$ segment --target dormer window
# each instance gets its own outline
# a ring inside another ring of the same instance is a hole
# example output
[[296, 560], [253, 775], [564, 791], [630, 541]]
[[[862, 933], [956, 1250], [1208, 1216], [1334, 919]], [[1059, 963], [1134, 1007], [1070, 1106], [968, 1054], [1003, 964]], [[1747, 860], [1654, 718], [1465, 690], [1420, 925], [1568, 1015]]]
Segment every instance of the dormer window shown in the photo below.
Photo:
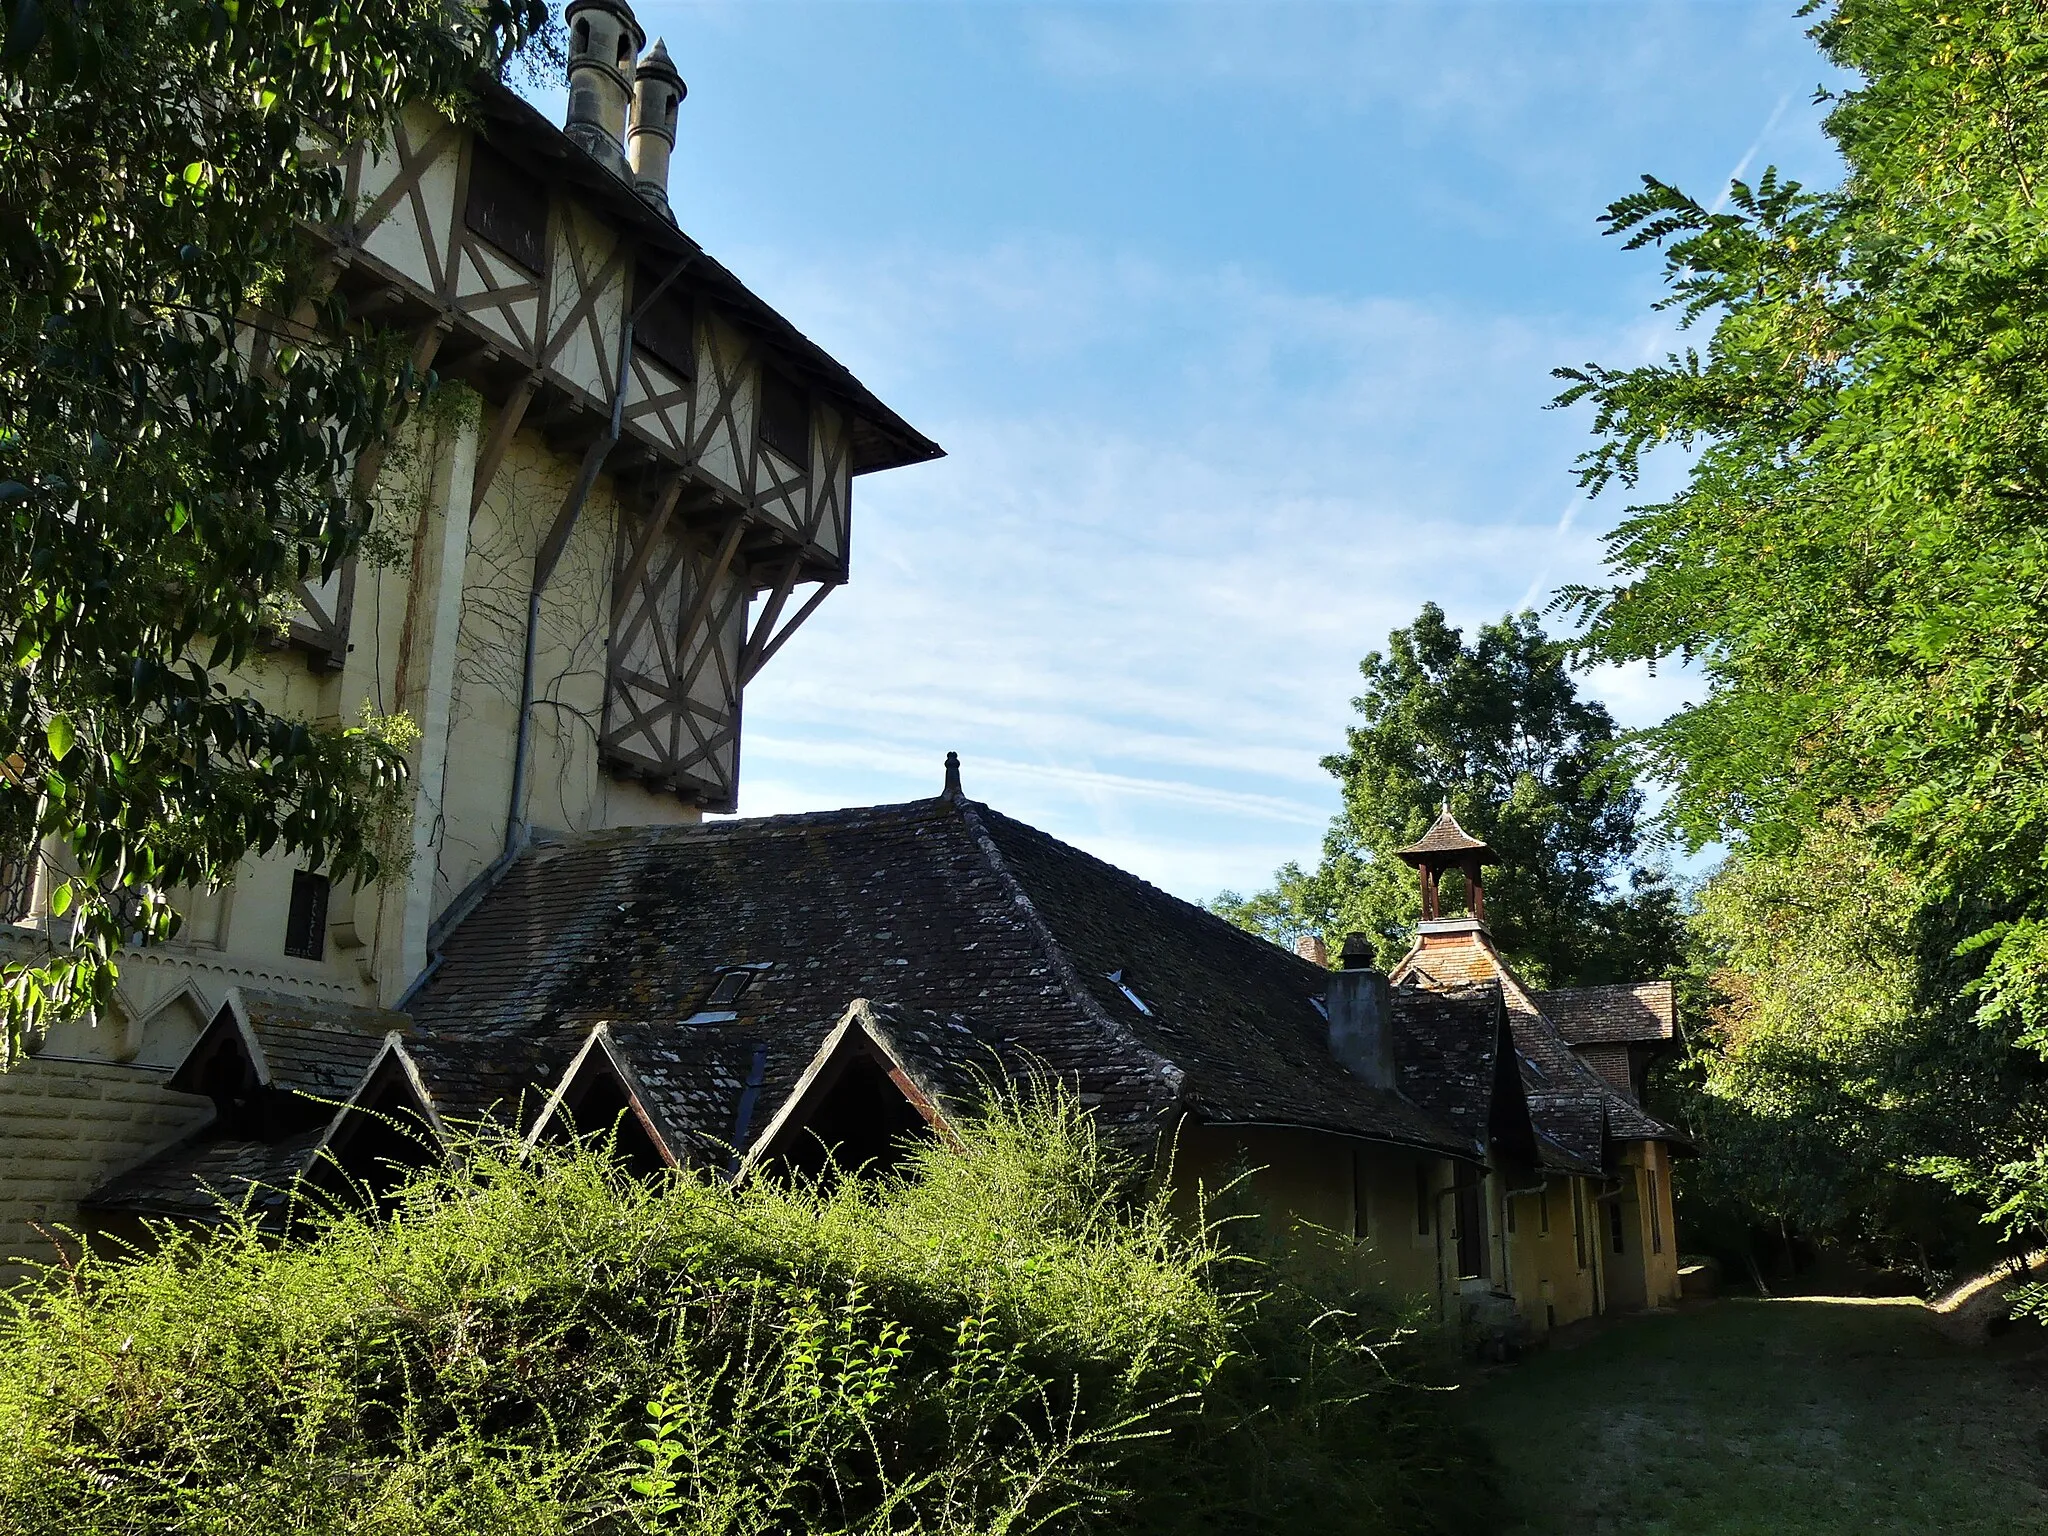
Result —
[[761, 377], [759, 431], [760, 442], [800, 468], [808, 468], [810, 452], [810, 414], [808, 401], [803, 391], [792, 381], [772, 369], [764, 369]]
[[707, 1008], [730, 1008], [736, 1004], [754, 979], [755, 971], [745, 968], [736, 968], [722, 973], [717, 979], [707, 1000]]

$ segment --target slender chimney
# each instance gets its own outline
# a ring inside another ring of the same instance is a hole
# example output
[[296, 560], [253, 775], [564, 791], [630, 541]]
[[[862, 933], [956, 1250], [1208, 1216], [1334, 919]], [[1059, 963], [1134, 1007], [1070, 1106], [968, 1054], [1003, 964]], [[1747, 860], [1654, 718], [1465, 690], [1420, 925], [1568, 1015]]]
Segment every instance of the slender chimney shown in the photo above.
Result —
[[632, 180], [624, 149], [632, 104], [635, 62], [646, 37], [625, 0], [571, 0], [564, 13], [570, 32], [568, 71], [569, 103], [565, 135], [622, 178]]
[[1329, 1047], [1335, 1059], [1354, 1075], [1375, 1089], [1394, 1091], [1398, 1085], [1393, 1043], [1389, 981], [1386, 975], [1372, 966], [1376, 951], [1368, 934], [1347, 934], [1342, 953], [1342, 969], [1332, 974], [1325, 998]]
[[635, 192], [673, 222], [667, 191], [670, 162], [674, 146], [678, 104], [686, 97], [687, 89], [661, 40], [657, 40], [651, 52], [636, 70], [634, 112], [630, 135], [630, 155]]

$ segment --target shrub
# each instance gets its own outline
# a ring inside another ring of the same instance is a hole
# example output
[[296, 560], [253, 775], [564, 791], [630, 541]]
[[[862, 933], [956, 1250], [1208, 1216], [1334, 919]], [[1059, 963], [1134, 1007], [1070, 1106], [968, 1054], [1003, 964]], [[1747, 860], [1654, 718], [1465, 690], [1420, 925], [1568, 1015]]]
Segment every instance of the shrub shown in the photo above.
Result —
[[1267, 1283], [1147, 1198], [1070, 1104], [995, 1109], [948, 1142], [920, 1146], [893, 1175], [804, 1184], [677, 1174], [651, 1184], [628, 1177], [598, 1148], [536, 1153], [481, 1139], [459, 1164], [418, 1177], [385, 1216], [326, 1214], [306, 1241], [278, 1244], [244, 1223], [205, 1234], [165, 1229], [152, 1252], [82, 1261], [13, 1299], [0, 1326], [0, 1532], [149, 1533], [574, 1533], [990, 1533], [1114, 1524], [1120, 1530], [1450, 1530], [1465, 1513], [1433, 1499], [1460, 1451], [1392, 1362], [1410, 1346], [1392, 1320], [1333, 1310], [1295, 1282]]

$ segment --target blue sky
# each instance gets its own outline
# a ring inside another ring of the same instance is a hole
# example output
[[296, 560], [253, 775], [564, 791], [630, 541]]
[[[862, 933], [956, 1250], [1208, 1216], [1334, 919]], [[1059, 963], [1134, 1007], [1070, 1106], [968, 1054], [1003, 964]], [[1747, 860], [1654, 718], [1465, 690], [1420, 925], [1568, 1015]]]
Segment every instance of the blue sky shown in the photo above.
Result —
[[[950, 452], [948, 460], [857, 482], [853, 582], [825, 604], [747, 693], [741, 812], [758, 815], [934, 794], [946, 749], [962, 753], [968, 792], [1192, 899], [1260, 885], [1283, 858], [1313, 859], [1337, 792], [1316, 761], [1341, 744], [1361, 656], [1432, 599], [1461, 624], [1482, 623], [1593, 573], [1620, 500], [1583, 504], [1569, 471], [1587, 436], [1584, 416], [1544, 411], [1557, 364], [1645, 361], [1674, 339], [1652, 310], [1658, 262], [1599, 235], [1597, 214], [1648, 170], [1711, 198], [1737, 170], [1771, 164], [1815, 184], [1837, 174], [1810, 96], [1826, 72], [1789, 0], [1407, 3], [932, 0], [643, 0], [642, 24], [665, 39], [689, 86], [670, 191], [682, 226]], [[1650, 723], [1681, 697], [1687, 680], [1636, 672], [1587, 680], [1626, 724]]]

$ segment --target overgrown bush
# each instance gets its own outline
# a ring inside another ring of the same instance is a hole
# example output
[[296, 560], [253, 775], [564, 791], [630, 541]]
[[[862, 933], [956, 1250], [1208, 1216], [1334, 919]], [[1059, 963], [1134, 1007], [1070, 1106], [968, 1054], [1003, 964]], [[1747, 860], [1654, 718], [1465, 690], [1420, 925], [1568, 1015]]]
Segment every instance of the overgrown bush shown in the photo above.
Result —
[[599, 1149], [529, 1155], [484, 1142], [457, 1167], [421, 1176], [386, 1217], [324, 1216], [310, 1240], [279, 1245], [248, 1227], [166, 1237], [151, 1254], [87, 1259], [14, 1299], [0, 1329], [0, 1531], [91, 1536], [149, 1532], [604, 1533], [997, 1533], [1041, 1528], [1258, 1532], [1452, 1530], [1485, 1518], [1432, 1396], [1406, 1381], [1404, 1331], [1241, 1262], [1146, 1198], [1071, 1105], [1001, 1110], [915, 1152], [895, 1175], [807, 1186], [677, 1175], [651, 1185], [626, 1177]]

